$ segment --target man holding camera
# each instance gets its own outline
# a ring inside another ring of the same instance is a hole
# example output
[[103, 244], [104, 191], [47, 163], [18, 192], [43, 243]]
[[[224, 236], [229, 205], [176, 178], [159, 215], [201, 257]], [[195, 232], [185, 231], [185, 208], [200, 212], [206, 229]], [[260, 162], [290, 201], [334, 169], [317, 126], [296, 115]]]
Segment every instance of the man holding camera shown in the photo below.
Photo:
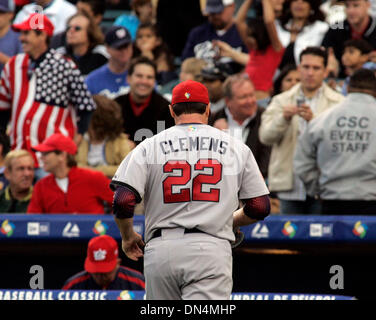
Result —
[[328, 56], [326, 50], [318, 47], [308, 47], [300, 54], [300, 65], [298, 66], [301, 82], [287, 91], [275, 96], [262, 116], [259, 134], [260, 140], [263, 144], [272, 146], [272, 150], [269, 165], [268, 175], [269, 191], [277, 193], [280, 203], [281, 214], [320, 214], [320, 203], [314, 198], [307, 196], [303, 183], [293, 171], [293, 159], [298, 137], [305, 129], [309, 121], [314, 117], [342, 101], [344, 97], [329, 87], [324, 81], [327, 76], [327, 64]]

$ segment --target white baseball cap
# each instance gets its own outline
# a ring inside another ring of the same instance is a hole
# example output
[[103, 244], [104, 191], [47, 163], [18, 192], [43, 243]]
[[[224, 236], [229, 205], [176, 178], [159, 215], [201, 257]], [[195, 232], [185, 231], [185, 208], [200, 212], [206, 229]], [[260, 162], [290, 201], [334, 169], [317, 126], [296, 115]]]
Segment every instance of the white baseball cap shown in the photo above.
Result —
[[205, 11], [206, 11], [207, 14], [211, 14], [220, 13], [224, 10], [225, 7], [233, 4], [234, 2], [234, 0], [207, 0], [206, 7]]

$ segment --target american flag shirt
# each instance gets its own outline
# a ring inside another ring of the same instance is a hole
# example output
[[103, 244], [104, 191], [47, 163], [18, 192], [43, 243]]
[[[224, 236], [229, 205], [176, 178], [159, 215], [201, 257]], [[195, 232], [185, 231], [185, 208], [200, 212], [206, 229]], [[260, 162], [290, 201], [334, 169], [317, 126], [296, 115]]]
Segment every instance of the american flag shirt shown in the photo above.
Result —
[[38, 160], [32, 151], [32, 147], [40, 143], [51, 134], [58, 132], [73, 138], [77, 128], [77, 117], [91, 112], [95, 109], [95, 105], [79, 70], [74, 63], [52, 49], [51, 48], [36, 61], [33, 61], [28, 54], [19, 54], [13, 57], [5, 66], [1, 74], [0, 97], [0, 111], [11, 110], [10, 136], [12, 149], [25, 149], [32, 152], [38, 165]]

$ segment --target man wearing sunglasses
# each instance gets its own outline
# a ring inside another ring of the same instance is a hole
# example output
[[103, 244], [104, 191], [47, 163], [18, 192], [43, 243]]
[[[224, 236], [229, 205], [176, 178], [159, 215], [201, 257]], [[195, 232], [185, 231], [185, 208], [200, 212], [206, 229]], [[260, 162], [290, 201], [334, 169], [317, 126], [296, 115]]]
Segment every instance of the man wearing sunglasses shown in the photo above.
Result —
[[102, 45], [103, 39], [104, 37], [100, 28], [94, 21], [94, 20], [91, 16], [84, 12], [80, 12], [69, 18], [67, 25], [67, 30], [65, 36], [66, 38], [65, 45], [55, 50], [72, 59], [79, 69], [84, 77], [88, 75], [92, 71], [107, 63], [108, 57], [109, 56], [104, 45]]
[[[22, 23], [12, 25], [13, 30], [20, 33], [20, 38], [24, 54], [19, 54], [13, 57], [5, 66], [1, 76], [0, 89], [0, 117], [3, 123], [7, 122], [3, 119], [11, 112], [10, 135], [12, 149], [26, 149], [34, 155], [37, 169], [40, 164], [31, 146], [41, 143], [44, 139], [56, 132], [60, 132], [72, 138], [79, 142], [83, 133], [87, 131], [90, 116], [95, 107], [90, 94], [87, 89], [80, 71], [73, 62], [68, 60], [54, 50], [48, 48], [50, 38], [53, 34], [54, 26], [45, 15], [35, 13]], [[36, 174], [37, 180], [46, 174], [39, 168]]]

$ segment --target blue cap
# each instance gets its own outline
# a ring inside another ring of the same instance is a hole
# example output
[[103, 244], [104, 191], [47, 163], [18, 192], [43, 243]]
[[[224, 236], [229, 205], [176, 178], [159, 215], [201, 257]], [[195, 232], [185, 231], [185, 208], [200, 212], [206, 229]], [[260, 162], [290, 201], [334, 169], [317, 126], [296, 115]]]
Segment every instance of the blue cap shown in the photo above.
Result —
[[109, 28], [110, 29], [106, 32], [105, 39], [105, 43], [109, 46], [115, 48], [119, 48], [129, 44], [133, 41], [129, 32], [125, 27], [119, 26], [113, 26]]
[[0, 11], [3, 12], [14, 12], [15, 9], [14, 0], [0, 0]]

